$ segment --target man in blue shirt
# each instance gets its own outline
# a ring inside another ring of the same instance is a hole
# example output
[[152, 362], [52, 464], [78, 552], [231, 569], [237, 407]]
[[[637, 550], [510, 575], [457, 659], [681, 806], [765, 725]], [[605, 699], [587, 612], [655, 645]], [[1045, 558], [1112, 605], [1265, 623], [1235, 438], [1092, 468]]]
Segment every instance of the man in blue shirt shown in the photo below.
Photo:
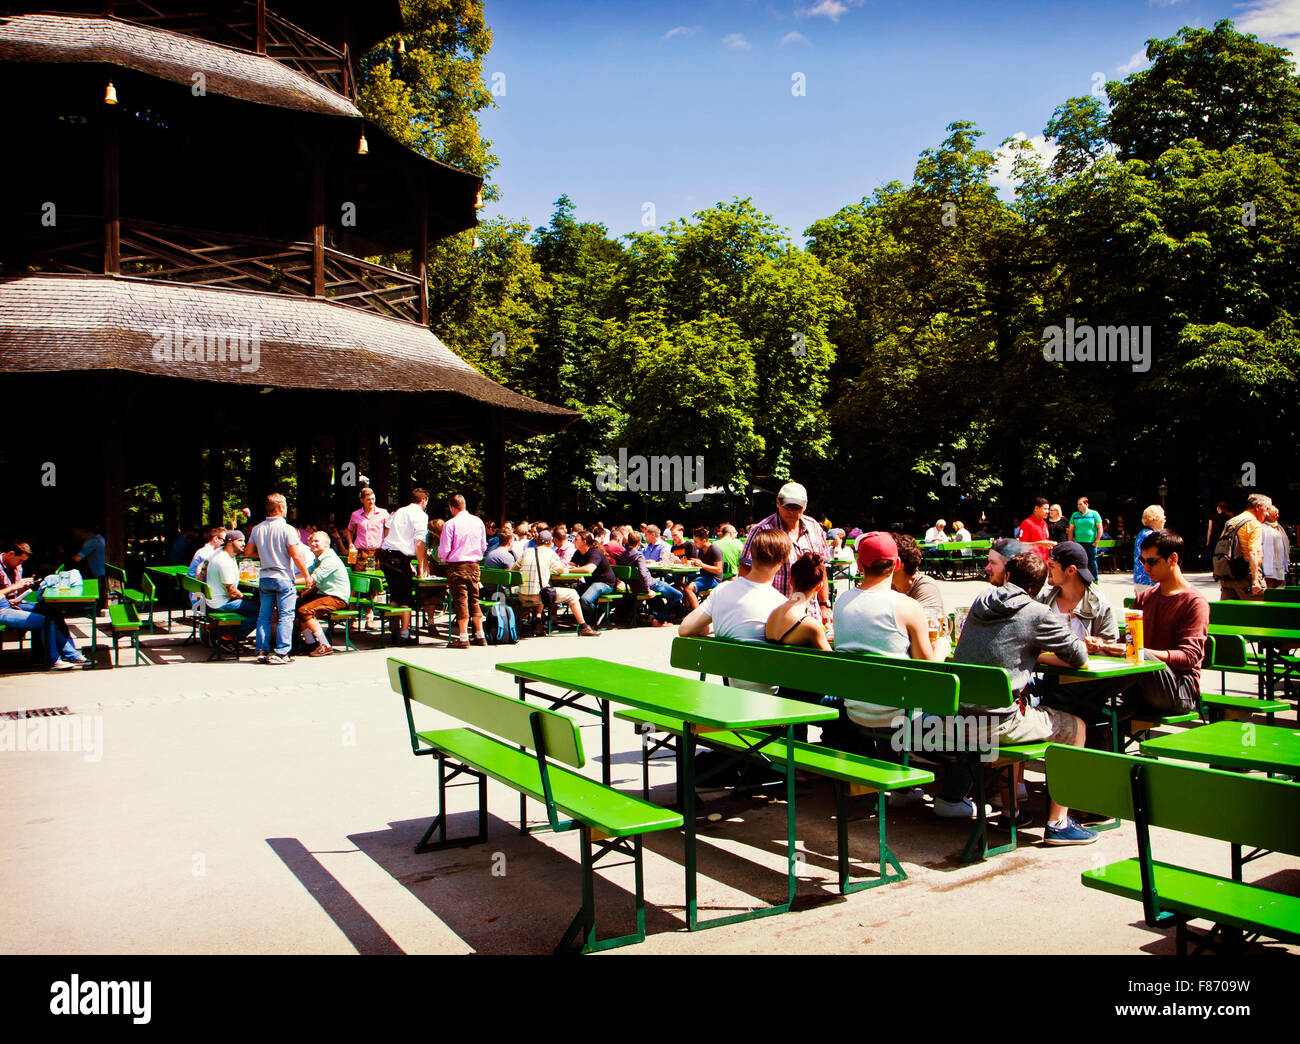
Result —
[[83, 575], [95, 579], [99, 582], [99, 601], [97, 605], [97, 612], [107, 604], [107, 586], [105, 582], [106, 546], [105, 538], [98, 533], [98, 527], [93, 524], [75, 527], [73, 533], [75, 538], [82, 541], [80, 549], [72, 558], [73, 565], [81, 571]]

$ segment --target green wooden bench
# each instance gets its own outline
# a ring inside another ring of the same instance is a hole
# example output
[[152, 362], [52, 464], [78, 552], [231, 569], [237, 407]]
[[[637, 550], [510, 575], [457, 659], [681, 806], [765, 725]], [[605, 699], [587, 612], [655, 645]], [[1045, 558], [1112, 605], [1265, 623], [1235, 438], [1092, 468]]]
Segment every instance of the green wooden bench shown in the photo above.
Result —
[[[402, 695], [413, 754], [434, 756], [437, 760], [439, 811], [414, 851], [420, 853], [453, 845], [477, 844], [487, 840], [487, 780], [488, 776], [545, 805], [551, 830], [578, 830], [581, 838], [582, 905], [556, 948], [557, 954], [578, 947], [583, 953], [639, 942], [645, 938], [642, 856], [642, 838], [645, 833], [682, 827], [682, 816], [616, 790], [564, 767], [583, 768], [585, 760], [577, 725], [570, 718], [412, 665], [389, 657], [388, 670], [391, 687]], [[636, 932], [615, 938], [595, 939], [594, 865], [611, 852], [632, 857], [635, 869]], [[446, 783], [463, 773], [478, 783], [478, 832], [475, 837], [447, 840]], [[465, 723], [460, 727], [417, 732], [411, 703], [422, 704]], [[429, 842], [436, 829], [440, 839]]]
[[[245, 619], [237, 612], [212, 610], [207, 603], [211, 597], [211, 590], [208, 583], [187, 575], [179, 578], [185, 591], [198, 597], [193, 610], [192, 632], [186, 643], [194, 641], [200, 632], [206, 631], [211, 637], [211, 652], [207, 660], [222, 660], [221, 640], [229, 632], [238, 631]], [[239, 646], [237, 638], [234, 642], [234, 657], [237, 662], [239, 658]]]
[[616, 600], [626, 597], [635, 597], [638, 608], [646, 607], [648, 616], [648, 602], [659, 596], [650, 591], [632, 596], [631, 591], [631, 583], [635, 575], [639, 573], [637, 567], [630, 565], [614, 565], [613, 569], [617, 578], [621, 581], [620, 590], [615, 592], [613, 596], [607, 596]]
[[[943, 764], [962, 756], [970, 762], [975, 783], [976, 820], [961, 854], [962, 861], [975, 861], [1014, 850], [1018, 844], [1016, 787], [1012, 785], [1014, 765], [1043, 759], [1049, 743], [1038, 742], [1026, 744], [999, 745], [992, 761], [981, 761], [981, 752], [968, 750], [924, 751], [918, 754], [925, 760]], [[874, 663], [903, 664], [917, 670], [950, 674], [960, 681], [959, 712], [977, 716], [1012, 706], [1017, 698], [1010, 688], [1010, 674], [1003, 668], [962, 663], [913, 660], [867, 654], [853, 654], [855, 658]], [[1010, 809], [1004, 809], [1010, 821], [1010, 840], [1004, 845], [989, 847], [986, 805], [988, 794], [983, 768], [986, 764], [996, 775], [1005, 772], [1010, 793]], [[910, 749], [904, 758], [912, 756]]]
[[143, 625], [133, 603], [109, 605], [108, 609], [109, 621], [105, 624], [101, 625], [110, 637], [112, 644], [113, 664], [120, 667], [118, 639], [124, 636], [129, 638], [135, 654], [134, 664], [139, 665], [141, 659], [139, 641], [139, 634]]
[[140, 589], [134, 589], [124, 586], [120, 593], [123, 601], [134, 606], [141, 621], [142, 627], [152, 633], [155, 629], [153, 618], [157, 600], [157, 593], [154, 581], [147, 571], [142, 575]]
[[1264, 713], [1268, 724], [1273, 724], [1273, 713], [1288, 710], [1290, 705], [1286, 701], [1226, 693], [1226, 672], [1236, 672], [1247, 666], [1248, 660], [1245, 639], [1236, 635], [1207, 636], [1206, 658], [1201, 671], [1221, 671], [1222, 686], [1219, 694], [1201, 691], [1199, 695], [1199, 711], [1203, 720], [1211, 721], [1235, 712], [1251, 714]]
[[[900, 714], [919, 711], [944, 715], [955, 713], [958, 685], [953, 679], [917, 674], [903, 668], [868, 665], [847, 657], [830, 657], [794, 647], [735, 642], [722, 639], [678, 637], [672, 643], [671, 666], [700, 673], [702, 681], [709, 675], [820, 692], [833, 696], [879, 691], [882, 704], [899, 706]], [[930, 771], [795, 740], [793, 752], [794, 768], [831, 779], [836, 803], [837, 857], [840, 892], [845, 894], [905, 879], [906, 874], [888, 846], [886, 832], [885, 793], [931, 783], [935, 778]], [[879, 839], [879, 876], [851, 884], [848, 833], [849, 797], [870, 793], [876, 797]], [[759, 730], [705, 732], [699, 739], [704, 745], [763, 762], [776, 771], [784, 770], [787, 752], [785, 741]], [[640, 710], [616, 712], [616, 716], [676, 737], [683, 735], [685, 724], [680, 718]], [[643, 794], [648, 794], [648, 762], [654, 752], [672, 745], [666, 740], [653, 746], [643, 742]]]
[[[1241, 881], [1239, 871], [1231, 879], [1153, 859], [1150, 826], [1300, 856], [1300, 784], [1102, 752], [1053, 745], [1047, 755], [1049, 786], [1055, 799], [1065, 805], [1085, 807], [1134, 820], [1137, 829], [1138, 857], [1082, 873], [1084, 886], [1142, 902], [1146, 924], [1151, 927], [1175, 927], [1178, 952], [1186, 955], [1189, 937], [1197, 948], [1239, 948], [1241, 932], [1291, 943], [1300, 942], [1300, 898]], [[1194, 919], [1210, 920], [1216, 928], [1204, 934], [1192, 932], [1187, 923]]]
[[1266, 602], [1300, 603], [1300, 587], [1288, 586], [1284, 587], [1266, 589], [1263, 593], [1263, 597]]
[[349, 598], [347, 606], [343, 609], [330, 611], [326, 617], [330, 640], [333, 644], [333, 633], [335, 625], [342, 623], [344, 630], [344, 651], [357, 651], [351, 639], [351, 626], [353, 622], [359, 620], [366, 607], [364, 600], [369, 593], [371, 585], [370, 579], [348, 572], [349, 584]]

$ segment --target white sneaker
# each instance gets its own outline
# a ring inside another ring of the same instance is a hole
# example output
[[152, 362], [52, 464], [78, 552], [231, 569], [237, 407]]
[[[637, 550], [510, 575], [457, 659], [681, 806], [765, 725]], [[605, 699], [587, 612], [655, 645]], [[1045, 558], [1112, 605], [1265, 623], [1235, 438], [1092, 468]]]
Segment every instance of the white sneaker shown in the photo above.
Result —
[[967, 797], [955, 802], [946, 800], [937, 796], [934, 800], [934, 811], [936, 815], [946, 818], [976, 818], [976, 811], [973, 801]]
[[925, 794], [923, 788], [918, 786], [886, 792], [886, 805], [893, 810], [907, 807], [923, 801]]

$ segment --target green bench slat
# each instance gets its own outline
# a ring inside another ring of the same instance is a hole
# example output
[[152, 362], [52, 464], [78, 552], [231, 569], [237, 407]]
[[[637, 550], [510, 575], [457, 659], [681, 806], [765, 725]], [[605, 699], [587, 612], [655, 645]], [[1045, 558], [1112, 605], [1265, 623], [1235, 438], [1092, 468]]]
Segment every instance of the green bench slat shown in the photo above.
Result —
[[1285, 711], [1290, 709], [1290, 704], [1282, 700], [1262, 699], [1252, 696], [1227, 695], [1211, 693], [1200, 693], [1200, 699], [1203, 704], [1225, 707], [1246, 709], [1262, 713]]
[[108, 626], [111, 631], [131, 632], [140, 630], [143, 624], [138, 619], [132, 620], [125, 606], [121, 605], [109, 606], [109, 622]]
[[[1205, 873], [1154, 861], [1154, 885], [1160, 901], [1161, 908], [1195, 917], [1202, 917], [1249, 931], [1261, 931], [1270, 937], [1288, 941], [1300, 941], [1300, 897], [1288, 896], [1249, 884], [1236, 882]], [[1139, 859], [1128, 859], [1082, 874], [1084, 886], [1127, 898], [1142, 901], [1142, 891]]]
[[[610, 788], [559, 765], [551, 764], [549, 771], [553, 799], [558, 810], [608, 835], [619, 837], [682, 827], [682, 815]], [[503, 783], [540, 801], [544, 800], [539, 767], [535, 755], [468, 728], [456, 728], [416, 733], [421, 740]]]
[[1199, 712], [1187, 712], [1179, 714], [1160, 717], [1154, 717], [1138, 716], [1132, 720], [1136, 723], [1151, 727], [1179, 724], [1199, 720]]
[[[934, 774], [928, 771], [797, 741], [794, 745], [794, 764], [799, 769], [877, 790], [891, 790], [927, 784], [934, 781]], [[752, 730], [702, 732], [697, 739], [703, 745], [743, 752], [767, 738], [767, 734]], [[680, 734], [684, 731], [683, 719], [649, 712], [624, 711], [616, 713], [616, 717], [639, 722], [646, 721], [657, 726], [660, 730]], [[784, 739], [775, 739], [763, 748], [765, 754], [777, 760], [785, 759], [786, 745]]]

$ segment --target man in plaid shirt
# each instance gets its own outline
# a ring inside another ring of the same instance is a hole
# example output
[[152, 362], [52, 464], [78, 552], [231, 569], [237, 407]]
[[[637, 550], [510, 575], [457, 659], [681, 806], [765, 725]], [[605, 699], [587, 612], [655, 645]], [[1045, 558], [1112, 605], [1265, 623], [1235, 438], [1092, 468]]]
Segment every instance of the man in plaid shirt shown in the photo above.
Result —
[[[550, 586], [552, 572], [561, 572], [565, 567], [553, 549], [553, 534], [548, 530], [542, 530], [538, 535], [536, 545], [525, 550], [516, 567], [521, 574], [520, 603], [531, 617], [536, 617], [533, 627], [533, 636], [544, 636], [546, 632], [546, 619], [541, 613], [543, 602], [541, 595], [542, 588]], [[567, 605], [578, 625], [578, 634], [584, 636], [598, 636], [598, 632], [585, 622], [577, 592], [572, 587], [555, 587], [556, 605], [547, 608], [552, 623], [556, 622], [556, 612], [559, 605]]]
[[[781, 487], [777, 497], [777, 512], [756, 524], [747, 536], [739, 558], [740, 576], [746, 576], [751, 565], [750, 546], [756, 533], [769, 529], [783, 529], [791, 539], [792, 549], [788, 560], [778, 568], [771, 583], [779, 592], [788, 597], [790, 592], [790, 566], [807, 552], [817, 553], [824, 565], [829, 565], [831, 556], [821, 524], [805, 516], [808, 499], [806, 489], [799, 483], [789, 482]], [[821, 619], [828, 625], [832, 620], [828, 583], [824, 578], [818, 594], [818, 602]]]

